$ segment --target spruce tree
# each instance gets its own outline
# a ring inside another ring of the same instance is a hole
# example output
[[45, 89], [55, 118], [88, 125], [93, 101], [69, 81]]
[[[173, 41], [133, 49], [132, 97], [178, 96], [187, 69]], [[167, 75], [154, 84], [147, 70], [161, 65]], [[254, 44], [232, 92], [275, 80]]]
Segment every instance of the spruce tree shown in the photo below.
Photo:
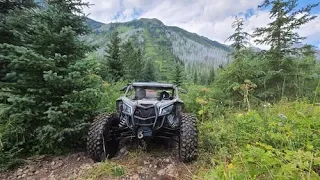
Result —
[[[79, 40], [78, 36], [86, 34], [88, 29], [84, 24], [85, 16], [80, 14], [83, 3], [76, 0], [70, 1], [49, 1], [47, 9], [19, 10], [7, 15], [6, 22], [2, 26], [16, 33], [12, 33], [14, 41], [0, 42], [0, 63], [6, 62], [7, 69], [1, 81], [0, 98], [0, 106], [5, 104], [5, 108], [0, 117], [0, 127], [6, 127], [0, 131], [2, 144], [0, 156], [4, 154], [12, 160], [19, 153], [60, 153], [69, 148], [82, 145], [89, 120], [96, 110], [99, 99], [101, 81], [95, 74], [92, 63], [84, 61], [85, 53], [91, 50], [90, 46]], [[25, 25], [23, 29], [20, 24]]]
[[132, 66], [132, 75], [135, 81], [141, 81], [143, 78], [142, 74], [140, 70], [140, 69], [145, 66], [144, 65], [142, 50], [139, 47], [136, 51], [135, 49], [134, 56], [135, 54], [134, 59]]
[[0, 12], [1, 14], [5, 14], [12, 10], [22, 9], [25, 8], [29, 8], [36, 7], [36, 3], [35, 5], [34, 0], [1, 0], [0, 3]]
[[194, 72], [193, 79], [193, 83], [196, 84], [198, 83], [198, 72], [196, 69]]
[[316, 18], [316, 16], [311, 15], [310, 12], [313, 8], [319, 5], [319, 3], [309, 5], [305, 7], [298, 9], [297, 8], [298, 5], [297, 0], [265, 0], [258, 8], [266, 8], [271, 6], [269, 17], [274, 20], [268, 24], [267, 27], [256, 28], [254, 34], [258, 39], [255, 40], [256, 43], [261, 44], [269, 45], [270, 47], [269, 53], [272, 55], [272, 68], [275, 70], [280, 70], [283, 58], [288, 55], [293, 55], [297, 53], [302, 48], [294, 48], [293, 45], [300, 43], [306, 37], [302, 37], [295, 31], [303, 25], [307, 23]]
[[[5, 1], [0, 1], [0, 43], [4, 43], [18, 45], [22, 45], [23, 43], [22, 39], [20, 32], [27, 33], [27, 25], [29, 21], [29, 18], [23, 11], [31, 8], [36, 7], [36, 6], [32, 0], [16, 1], [11, 1], [7, 0]], [[1, 57], [0, 62], [0, 82], [3, 81], [6, 74], [9, 71], [8, 68], [9, 61], [5, 58]], [[17, 17], [21, 17], [18, 20]], [[16, 35], [20, 33], [20, 36]], [[19, 26], [16, 24], [19, 23]]]
[[135, 49], [133, 45], [133, 42], [129, 40], [129, 41], [123, 44], [121, 50], [121, 59], [124, 64], [124, 69], [125, 77], [127, 80], [136, 81], [141, 80], [141, 71], [138, 70], [143, 67], [142, 54], [141, 49], [139, 48]]
[[210, 85], [211, 84], [215, 81], [215, 69], [216, 68], [212, 67], [209, 72], [208, 84]]
[[156, 75], [156, 69], [152, 61], [151, 60], [147, 60], [147, 62], [146, 62], [142, 73], [143, 75], [142, 79], [147, 82], [157, 81], [155, 80], [157, 80]]
[[111, 37], [111, 39], [107, 47], [106, 52], [107, 53], [106, 57], [108, 70], [111, 77], [111, 81], [115, 81], [116, 82], [123, 78], [124, 74], [124, 63], [121, 58], [120, 55], [120, 47], [121, 39], [120, 39], [118, 31], [115, 30], [112, 34]]
[[177, 63], [175, 67], [174, 78], [174, 84], [178, 85], [176, 86], [181, 86], [183, 82], [183, 70], [180, 64]]
[[254, 42], [261, 44], [269, 45], [270, 47], [266, 54], [266, 58], [268, 62], [265, 71], [265, 76], [260, 79], [264, 79], [265, 97], [268, 98], [279, 99], [285, 96], [291, 96], [296, 93], [297, 86], [295, 80], [302, 74], [297, 71], [295, 63], [295, 58], [302, 55], [304, 50], [309, 48], [304, 47], [300, 48], [296, 48], [295, 45], [300, 43], [306, 37], [302, 37], [295, 31], [303, 25], [313, 20], [316, 16], [311, 15], [310, 11], [320, 3], [308, 5], [299, 9], [298, 8], [297, 0], [266, 0], [258, 7], [263, 8], [271, 7], [269, 16], [272, 21], [265, 27], [255, 29], [254, 36], [258, 38]]
[[232, 28], [236, 29], [235, 30], [235, 33], [229, 37], [228, 36], [227, 41], [232, 41], [231, 47], [233, 47], [236, 51], [240, 51], [242, 49], [246, 47], [246, 45], [250, 45], [249, 40], [249, 38], [252, 36], [248, 33], [243, 31], [244, 20], [245, 19], [236, 17], [235, 21], [232, 24]]
[[134, 79], [133, 74], [132, 64], [133, 66], [135, 61], [134, 59], [135, 57], [135, 50], [133, 46], [131, 41], [130, 40], [126, 42], [121, 46], [121, 49], [120, 56], [122, 63], [123, 61], [124, 67], [124, 71], [125, 79], [132, 80]]
[[[235, 30], [235, 33], [229, 37], [228, 37], [227, 41], [231, 41], [233, 42], [231, 46], [232, 47], [234, 48], [234, 52], [232, 54], [233, 59], [236, 61], [242, 61], [240, 60], [244, 59], [245, 53], [244, 51], [249, 44], [250, 46], [249, 39], [251, 36], [251, 35], [243, 30], [244, 20], [245, 19], [236, 17], [236, 19], [232, 24], [232, 28], [236, 29]], [[237, 63], [241, 64], [243, 62], [237, 62]], [[242, 71], [242, 69], [239, 69], [239, 71]], [[242, 79], [241, 81], [243, 81]]]

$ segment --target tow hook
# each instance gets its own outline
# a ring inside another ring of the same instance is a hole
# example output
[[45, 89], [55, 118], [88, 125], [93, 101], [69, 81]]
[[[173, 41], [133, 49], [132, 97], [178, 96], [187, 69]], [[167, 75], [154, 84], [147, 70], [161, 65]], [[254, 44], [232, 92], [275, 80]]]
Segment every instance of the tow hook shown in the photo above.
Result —
[[138, 136], [137, 134], [138, 139], [142, 139], [144, 135], [143, 134], [144, 131], [141, 129], [138, 131]]

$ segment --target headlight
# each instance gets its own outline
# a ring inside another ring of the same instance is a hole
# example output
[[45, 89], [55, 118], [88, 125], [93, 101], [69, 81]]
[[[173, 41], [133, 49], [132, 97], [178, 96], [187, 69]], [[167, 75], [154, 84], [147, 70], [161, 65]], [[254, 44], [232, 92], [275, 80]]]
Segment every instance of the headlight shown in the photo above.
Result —
[[132, 112], [132, 107], [124, 103], [123, 104], [123, 110], [122, 111], [126, 113], [131, 114]]
[[163, 115], [169, 114], [172, 110], [173, 109], [173, 105], [171, 105], [160, 109], [160, 113], [159, 114], [160, 116]]

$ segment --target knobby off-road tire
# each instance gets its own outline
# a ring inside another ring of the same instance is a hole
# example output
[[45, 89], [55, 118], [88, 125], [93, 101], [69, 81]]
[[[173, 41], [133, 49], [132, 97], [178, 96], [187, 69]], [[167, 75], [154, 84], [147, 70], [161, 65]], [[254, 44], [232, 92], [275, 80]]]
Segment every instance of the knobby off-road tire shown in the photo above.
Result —
[[190, 162], [196, 159], [198, 155], [198, 131], [196, 123], [197, 120], [195, 116], [191, 114], [181, 114], [179, 141], [179, 157], [182, 162]]
[[95, 117], [93, 122], [89, 130], [87, 141], [87, 150], [89, 155], [95, 162], [99, 162], [103, 161], [107, 158], [111, 158], [115, 156], [117, 152], [119, 144], [119, 142], [114, 138], [112, 138], [112, 135], [110, 131], [112, 125], [118, 124], [117, 120], [118, 122], [117, 116], [113, 114], [101, 114], [96, 117]]

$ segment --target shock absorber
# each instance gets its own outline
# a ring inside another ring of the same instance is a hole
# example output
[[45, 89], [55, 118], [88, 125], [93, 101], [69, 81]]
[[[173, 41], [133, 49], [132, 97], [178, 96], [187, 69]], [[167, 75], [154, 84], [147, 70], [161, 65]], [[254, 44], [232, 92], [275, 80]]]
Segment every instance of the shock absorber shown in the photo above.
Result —
[[172, 128], [176, 128], [177, 127], [179, 123], [178, 118], [173, 115], [174, 114], [169, 114], [167, 117], [167, 121], [168, 125]]
[[120, 120], [119, 127], [124, 127], [128, 124], [126, 124], [127, 119], [127, 115], [121, 115]]

